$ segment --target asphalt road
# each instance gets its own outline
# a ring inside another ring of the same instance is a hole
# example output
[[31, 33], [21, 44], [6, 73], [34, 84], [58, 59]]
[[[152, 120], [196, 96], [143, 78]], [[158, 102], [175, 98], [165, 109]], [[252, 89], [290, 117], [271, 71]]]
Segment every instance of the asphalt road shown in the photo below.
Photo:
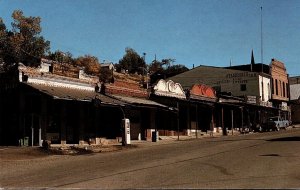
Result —
[[1, 161], [0, 187], [9, 188], [18, 188], [29, 187], [54, 189], [59, 188], [99, 188], [103, 189], [138, 188], [241, 188], [300, 188], [300, 129], [283, 131], [214, 138], [205, 138], [186, 141], [178, 141], [164, 144], [154, 143], [150, 146], [144, 146], [140, 148], [124, 150], [119, 152], [101, 153], [88, 155], [70, 156], [53, 156], [28, 160], [10, 161]]

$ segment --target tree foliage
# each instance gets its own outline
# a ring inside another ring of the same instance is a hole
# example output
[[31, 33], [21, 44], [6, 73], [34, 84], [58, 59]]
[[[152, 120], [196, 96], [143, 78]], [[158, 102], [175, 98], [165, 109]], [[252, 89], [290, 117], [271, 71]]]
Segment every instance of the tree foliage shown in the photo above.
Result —
[[100, 72], [100, 64], [97, 57], [89, 55], [84, 55], [86, 56], [81, 56], [75, 59], [75, 65], [82, 67], [84, 67], [84, 69], [85, 73], [93, 75], [98, 75]]
[[66, 63], [73, 64], [75, 63], [75, 60], [70, 52], [63, 52], [59, 50], [54, 51], [56, 52], [50, 52], [48, 56], [47, 57], [52, 60], [55, 61], [62, 63]]
[[40, 24], [41, 20], [40, 17], [24, 17], [22, 10], [17, 10], [12, 13], [13, 22], [12, 23], [12, 31], [7, 31], [2, 19], [0, 19], [1, 41], [0, 43], [5, 43], [5, 46], [1, 46], [1, 52], [0, 57], [7, 63], [22, 62], [26, 65], [36, 65], [41, 57], [45, 56], [48, 51], [49, 53], [50, 46], [50, 42], [45, 40], [40, 34], [42, 30]]
[[5, 25], [2, 18], [0, 18], [0, 65], [4, 60], [5, 51], [6, 47], [4, 46], [6, 46], [7, 36], [6, 26]]
[[156, 82], [160, 79], [165, 79], [176, 75], [189, 70], [188, 68], [183, 65], [180, 64], [172, 65], [175, 61], [175, 59], [174, 59], [168, 58], [170, 59], [163, 59], [160, 61], [155, 60], [150, 64], [149, 69], [151, 75], [150, 76], [150, 83], [152, 84]]
[[146, 66], [146, 64], [144, 60], [134, 49], [130, 48], [126, 48], [125, 50], [125, 54], [122, 59], [119, 60], [119, 64], [116, 65], [116, 67], [117, 71], [121, 71], [123, 69], [128, 70], [129, 73], [135, 73], [135, 72], [139, 73], [143, 73], [143, 68], [147, 67]]

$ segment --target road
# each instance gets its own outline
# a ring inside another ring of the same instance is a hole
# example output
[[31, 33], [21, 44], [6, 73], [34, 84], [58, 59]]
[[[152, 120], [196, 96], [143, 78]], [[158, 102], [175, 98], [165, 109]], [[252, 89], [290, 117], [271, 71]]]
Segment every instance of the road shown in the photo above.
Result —
[[147, 146], [115, 152], [73, 156], [53, 156], [28, 160], [10, 161], [2, 161], [0, 177], [1, 181], [0, 187], [20, 188], [24, 187], [47, 188], [80, 188], [84, 189], [99, 188], [103, 189], [154, 188], [248, 188], [300, 188], [300, 129], [294, 129], [286, 131], [271, 132], [214, 138], [204, 138], [185, 141], [177, 141], [165, 144], [153, 143], [153, 146]]

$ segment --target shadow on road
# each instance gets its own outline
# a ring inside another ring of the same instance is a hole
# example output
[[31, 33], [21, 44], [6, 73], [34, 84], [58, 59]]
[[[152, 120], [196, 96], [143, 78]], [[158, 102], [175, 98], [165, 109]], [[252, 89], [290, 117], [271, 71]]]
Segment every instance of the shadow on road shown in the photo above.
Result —
[[299, 136], [296, 136], [292, 137], [285, 137], [272, 139], [266, 140], [269, 141], [300, 141], [300, 137]]
[[258, 156], [271, 157], [276, 157], [281, 155], [277, 154], [266, 154], [264, 155], [260, 155]]

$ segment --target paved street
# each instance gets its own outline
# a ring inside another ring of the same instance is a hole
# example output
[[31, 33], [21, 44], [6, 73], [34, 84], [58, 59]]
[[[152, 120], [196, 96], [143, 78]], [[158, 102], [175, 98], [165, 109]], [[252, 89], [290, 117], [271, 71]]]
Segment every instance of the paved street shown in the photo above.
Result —
[[118, 188], [252, 188], [300, 188], [300, 129], [294, 129], [286, 131], [271, 132], [214, 138], [205, 138], [182, 141], [174, 141], [170, 143], [149, 143], [136, 148], [114, 152], [81, 155], [77, 156], [57, 155], [17, 161], [2, 160], [0, 177], [1, 181], [1, 187], [8, 187], [19, 188], [23, 187], [52, 188], [110, 188], [114, 189]]

